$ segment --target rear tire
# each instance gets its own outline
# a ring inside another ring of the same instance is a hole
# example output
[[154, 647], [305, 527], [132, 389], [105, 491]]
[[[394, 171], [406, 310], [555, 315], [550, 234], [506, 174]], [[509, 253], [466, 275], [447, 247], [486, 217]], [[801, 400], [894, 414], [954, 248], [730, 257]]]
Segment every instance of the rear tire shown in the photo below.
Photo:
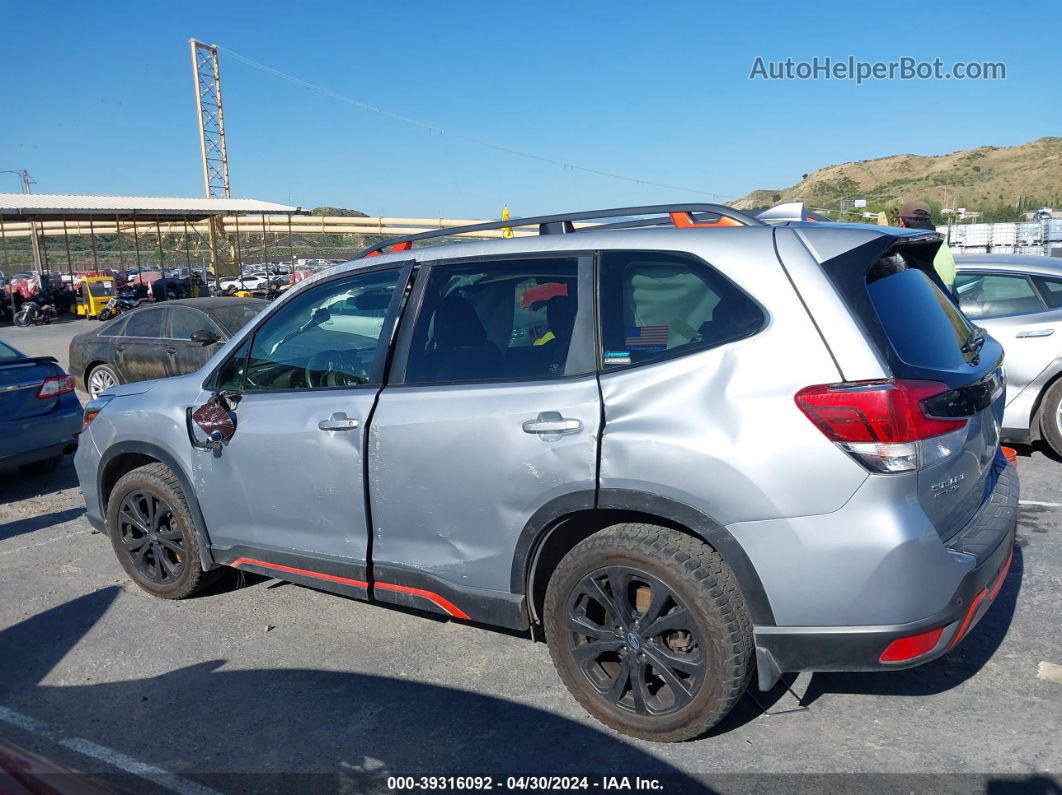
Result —
[[676, 743], [703, 735], [729, 712], [747, 689], [753, 667], [753, 642], [751, 622], [733, 572], [715, 551], [698, 539], [675, 530], [647, 524], [624, 524], [610, 527], [577, 544], [561, 561], [548, 583], [544, 613], [545, 633], [555, 668], [575, 699], [594, 717], [619, 732], [646, 740]]
[[1062, 378], [1049, 388], [1042, 401], [1039, 414], [1041, 436], [1057, 456], [1062, 457]]
[[195, 524], [179, 482], [171, 470], [162, 463], [154, 463], [134, 469], [121, 477], [110, 494], [107, 506], [107, 529], [116, 555], [123, 568], [133, 581], [145, 591], [160, 598], [181, 599], [191, 596], [214, 580], [220, 570], [205, 571], [200, 562], [200, 553]]
[[86, 389], [92, 399], [98, 398], [100, 394], [113, 387], [122, 384], [114, 368], [107, 364], [100, 364], [91, 368], [86, 375]]
[[61, 455], [22, 465], [19, 469], [26, 474], [32, 476], [37, 476], [49, 474], [57, 470], [63, 461], [63, 456]]

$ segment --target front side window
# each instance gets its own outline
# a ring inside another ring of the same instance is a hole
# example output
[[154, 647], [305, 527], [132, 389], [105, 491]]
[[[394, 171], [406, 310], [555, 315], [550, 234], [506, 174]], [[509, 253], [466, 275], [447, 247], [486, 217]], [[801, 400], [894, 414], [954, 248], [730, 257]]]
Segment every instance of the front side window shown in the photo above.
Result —
[[580, 298], [578, 294], [578, 261], [573, 258], [516, 260], [464, 265], [445, 265], [433, 267], [426, 289], [424, 300], [413, 333], [406, 374], [407, 383], [421, 384], [534, 379], [576, 374], [581, 357], [572, 354], [572, 348], [581, 344], [574, 333]]
[[[243, 388], [248, 391], [333, 388], [357, 386], [376, 382], [385, 346], [380, 344], [384, 320], [399, 278], [398, 269], [360, 274], [323, 284], [291, 299], [255, 331], [243, 374]], [[239, 365], [229, 368], [230, 359], [219, 375], [230, 381], [239, 373]]]
[[125, 337], [160, 338], [162, 334], [163, 321], [165, 308], [147, 308], [131, 315], [128, 321], [125, 332]]
[[972, 319], [997, 317], [1041, 311], [1045, 308], [1038, 294], [1027, 277], [1019, 274], [962, 273], [956, 276], [955, 287], [961, 308], [966, 316]]
[[640, 364], [717, 346], [755, 334], [765, 323], [764, 313], [746, 294], [701, 260], [685, 255], [655, 252], [604, 252], [601, 258], [601, 307], [603, 368], [607, 371], [623, 366]]

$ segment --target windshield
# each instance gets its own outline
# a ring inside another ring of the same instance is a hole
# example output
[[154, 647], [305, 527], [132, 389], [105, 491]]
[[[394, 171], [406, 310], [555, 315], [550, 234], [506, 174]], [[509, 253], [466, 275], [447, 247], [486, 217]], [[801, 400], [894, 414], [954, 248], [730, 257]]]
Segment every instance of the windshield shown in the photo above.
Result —
[[21, 358], [21, 354], [7, 344], [0, 342], [0, 361], [11, 360]]

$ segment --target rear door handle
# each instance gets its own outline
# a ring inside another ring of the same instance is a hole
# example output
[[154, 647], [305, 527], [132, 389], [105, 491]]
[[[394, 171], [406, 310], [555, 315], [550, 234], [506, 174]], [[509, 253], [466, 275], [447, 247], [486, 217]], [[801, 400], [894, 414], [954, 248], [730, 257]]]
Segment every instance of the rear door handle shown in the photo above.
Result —
[[536, 419], [524, 421], [522, 425], [523, 431], [530, 434], [551, 435], [569, 434], [577, 432], [582, 428], [581, 420], [563, 417], [559, 412], [548, 411], [540, 413]]
[[1040, 329], [1028, 329], [1017, 332], [1016, 337], [1019, 338], [1030, 338], [1051, 336], [1054, 332], [1054, 328], [1042, 328]]
[[348, 418], [344, 412], [335, 412], [327, 420], [321, 420], [318, 424], [319, 429], [326, 431], [341, 431], [357, 429], [360, 423], [357, 419]]

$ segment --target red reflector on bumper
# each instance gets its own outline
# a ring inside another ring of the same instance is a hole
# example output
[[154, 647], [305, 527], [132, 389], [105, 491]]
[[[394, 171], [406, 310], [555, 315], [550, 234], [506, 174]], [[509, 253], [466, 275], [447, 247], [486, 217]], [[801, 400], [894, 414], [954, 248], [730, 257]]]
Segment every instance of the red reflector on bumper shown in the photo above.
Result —
[[879, 662], [901, 662], [911, 660], [933, 651], [945, 629], [942, 627], [912, 636], [899, 638], [890, 643], [879, 658]]

